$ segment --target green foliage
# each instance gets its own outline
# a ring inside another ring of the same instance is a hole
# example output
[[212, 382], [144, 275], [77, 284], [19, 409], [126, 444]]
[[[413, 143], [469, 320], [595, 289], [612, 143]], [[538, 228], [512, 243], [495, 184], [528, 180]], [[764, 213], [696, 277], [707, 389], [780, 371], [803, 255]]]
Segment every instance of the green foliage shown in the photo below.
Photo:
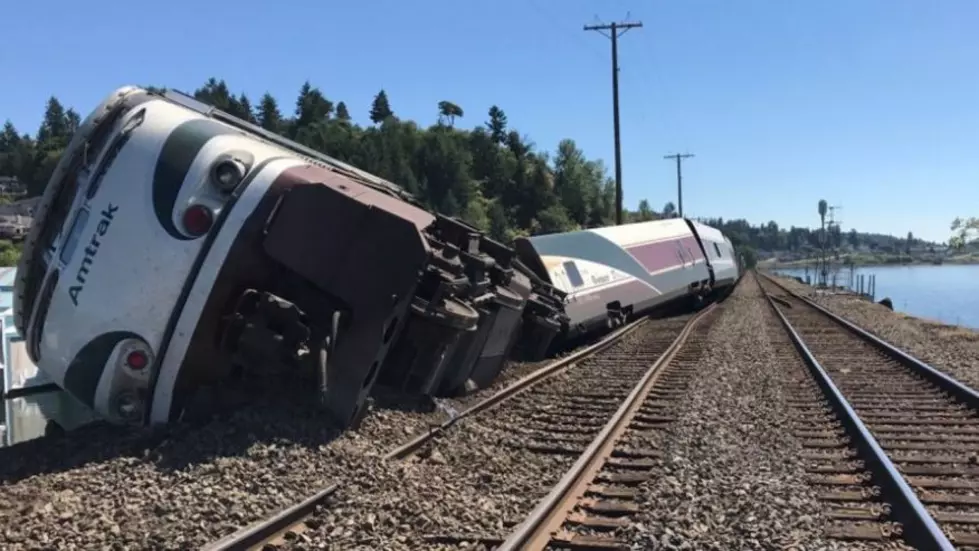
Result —
[[961, 250], [967, 246], [979, 242], [979, 218], [975, 217], [964, 219], [957, 217], [953, 221], [950, 227], [951, 231], [955, 232], [948, 242], [950, 247]]
[[[328, 94], [308, 81], [301, 85], [290, 113], [284, 114], [279, 102], [266, 92], [254, 106], [245, 93], [234, 94], [225, 81], [211, 78], [192, 95], [223, 110], [400, 185], [432, 209], [460, 217], [504, 243], [520, 236], [610, 225], [614, 223], [614, 185], [602, 160], [588, 158], [571, 138], [560, 141], [552, 158], [512, 125], [500, 105], [489, 106], [486, 118], [471, 130], [454, 127], [464, 119], [463, 108], [449, 99], [436, 102], [438, 122], [425, 129], [415, 122], [397, 119], [384, 89], [373, 98], [369, 114], [370, 125], [354, 123], [346, 103], [329, 99]], [[0, 129], [0, 176], [14, 176], [27, 186], [32, 197], [41, 194], [63, 150], [78, 124], [79, 116], [52, 96], [45, 105], [44, 120], [34, 136], [19, 133], [9, 121]], [[701, 220], [724, 231], [749, 260], [758, 257], [755, 251], [800, 250], [818, 246], [818, 232], [803, 228], [780, 229], [775, 222], [754, 227], [744, 220], [715, 219]], [[677, 216], [675, 205], [669, 201], [659, 213], [644, 199], [635, 212], [624, 211], [624, 222], [644, 221]], [[850, 242], [894, 244], [884, 239], [850, 232]], [[837, 228], [829, 240], [844, 241]]]
[[18, 243], [13, 243], [8, 240], [0, 240], [0, 266], [17, 266], [20, 256], [22, 248], [22, 244]]
[[741, 255], [743, 260], [745, 269], [753, 269], [756, 267], [758, 260], [757, 252], [751, 245], [739, 247], [738, 251]]
[[[700, 218], [699, 221], [719, 229], [726, 234], [738, 250], [750, 247], [755, 255], [763, 251], [767, 253], [788, 253], [798, 258], [810, 257], [817, 254], [821, 247], [821, 228], [812, 229], [801, 227], [780, 228], [778, 224], [773, 221], [755, 226], [742, 219], [726, 220], [719, 218]], [[867, 248], [873, 253], [888, 254], [905, 253], [908, 242], [906, 238], [874, 233], [863, 233], [851, 228], [845, 238], [839, 226], [835, 224], [828, 227], [826, 233], [828, 240], [827, 247], [838, 249], [845, 246]], [[925, 242], [911, 236], [914, 244], [919, 245]], [[780, 254], [780, 260], [785, 258]]]
[[507, 137], [507, 118], [503, 110], [495, 105], [490, 107], [488, 114], [490, 118], [486, 125], [490, 132], [493, 141], [500, 145], [504, 144]]
[[382, 89], [374, 98], [370, 112], [370, 119], [373, 123], [378, 124], [390, 117], [393, 117], [393, 112], [391, 108], [385, 91]]

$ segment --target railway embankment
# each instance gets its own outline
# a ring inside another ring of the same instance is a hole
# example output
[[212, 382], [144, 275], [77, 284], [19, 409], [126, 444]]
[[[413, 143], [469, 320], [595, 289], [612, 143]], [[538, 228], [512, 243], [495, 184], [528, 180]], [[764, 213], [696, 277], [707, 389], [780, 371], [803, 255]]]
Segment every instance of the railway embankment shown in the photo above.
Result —
[[778, 281], [800, 295], [811, 299], [818, 304], [858, 325], [900, 348], [974, 388], [979, 388], [979, 331], [915, 317], [888, 309], [884, 306], [866, 300], [852, 294], [836, 294], [820, 293], [811, 287], [790, 278], [776, 277]]
[[[723, 307], [723, 311], [709, 333], [708, 344], [691, 381], [685, 403], [670, 431], [656, 444], [666, 455], [660, 475], [642, 489], [641, 513], [630, 529], [634, 549], [759, 549], [768, 546], [781, 549], [869, 550], [886, 548], [882, 544], [835, 540], [828, 536], [824, 527], [832, 522], [826, 515], [828, 507], [818, 499], [818, 489], [808, 482], [800, 440], [791, 432], [793, 396], [788, 376], [796, 367], [778, 356], [777, 343], [788, 338], [772, 322], [773, 316], [755, 281], [744, 281]], [[903, 548], [892, 543], [890, 549]]]

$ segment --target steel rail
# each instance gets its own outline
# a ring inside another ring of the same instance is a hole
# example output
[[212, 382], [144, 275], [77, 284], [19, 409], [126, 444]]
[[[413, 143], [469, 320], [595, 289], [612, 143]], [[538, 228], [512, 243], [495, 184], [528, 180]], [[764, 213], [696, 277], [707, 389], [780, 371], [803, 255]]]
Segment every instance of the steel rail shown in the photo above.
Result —
[[645, 324], [650, 319], [644, 317], [618, 329], [601, 340], [554, 362], [523, 377], [491, 396], [463, 410], [457, 415], [397, 448], [384, 455], [385, 459], [400, 459], [406, 457], [461, 420], [474, 414], [488, 409], [504, 401], [513, 397], [544, 379], [574, 365], [577, 362], [598, 354], [617, 343], [626, 336]]
[[602, 467], [605, 459], [610, 455], [614, 446], [628, 427], [629, 423], [655, 384], [664, 367], [669, 364], [681, 349], [697, 324], [717, 307], [717, 303], [713, 303], [691, 318], [675, 340], [647, 371], [629, 394], [613, 416], [578, 459], [553, 488], [538, 504], [525, 520], [506, 539], [495, 551], [537, 551], [547, 547], [553, 533], [558, 530], [579, 499], [585, 494], [586, 487]]
[[[466, 417], [488, 409], [509, 399], [580, 361], [603, 352], [648, 322], [649, 317], [644, 317], [617, 329], [597, 342], [553, 362], [519, 379], [493, 395], [470, 406], [448, 420], [387, 453], [384, 460], [399, 460], [408, 456]], [[340, 488], [340, 483], [333, 483], [302, 501], [203, 547], [201, 551], [243, 551], [258, 548], [289, 529], [300, 524], [315, 511], [316, 507], [324, 502]]]
[[[834, 383], [827, 372], [813, 355], [804, 341], [778, 307], [771, 294], [762, 286], [761, 281], [756, 279], [769, 305], [777, 316], [820, 387], [849, 433], [854, 439], [854, 443], [863, 457], [869, 460], [866, 466], [878, 478], [885, 497], [894, 505], [897, 516], [908, 529], [903, 532], [907, 540], [924, 550], [955, 551], [954, 546], [925, 507], [878, 442]], [[792, 292], [779, 285], [784, 290], [794, 296]], [[822, 313], [828, 312], [819, 308]]]
[[973, 408], [979, 409], [979, 392], [946, 374], [934, 367], [837, 314], [809, 299], [796, 293], [769, 275], [756, 273], [779, 288], [790, 296], [801, 301], [815, 309], [892, 357], [906, 367], [921, 374], [931, 382], [966, 403]]
[[310, 496], [303, 501], [286, 508], [273, 515], [201, 548], [206, 551], [227, 550], [244, 550], [258, 548], [308, 517], [315, 510], [316, 506], [324, 502], [340, 488], [340, 484], [334, 483]]

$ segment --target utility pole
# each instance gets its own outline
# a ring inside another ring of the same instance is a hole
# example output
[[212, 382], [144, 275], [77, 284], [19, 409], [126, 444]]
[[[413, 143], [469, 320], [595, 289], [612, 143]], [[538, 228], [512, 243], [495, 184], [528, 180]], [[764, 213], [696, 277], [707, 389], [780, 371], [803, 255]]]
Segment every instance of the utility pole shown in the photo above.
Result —
[[632, 28], [642, 28], [642, 22], [613, 22], [609, 24], [585, 25], [584, 31], [597, 31], [611, 39], [613, 104], [615, 156], [616, 225], [622, 225], [622, 182], [620, 136], [618, 82], [618, 52], [617, 48], [618, 38]]
[[687, 153], [685, 154], [664, 155], [664, 159], [675, 159], [676, 163], [677, 176], [678, 210], [679, 217], [683, 218], [682, 187], [682, 159], [694, 157], [694, 154]]

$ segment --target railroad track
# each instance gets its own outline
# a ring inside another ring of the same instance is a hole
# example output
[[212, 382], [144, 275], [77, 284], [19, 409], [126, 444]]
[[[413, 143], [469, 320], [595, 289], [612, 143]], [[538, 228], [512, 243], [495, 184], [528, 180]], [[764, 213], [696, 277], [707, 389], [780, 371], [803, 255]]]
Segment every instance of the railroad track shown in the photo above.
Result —
[[[632, 399], [637, 383], [648, 380], [663, 363], [661, 357], [672, 356], [691, 332], [706, 333], [704, 318], [714, 318], [715, 304], [695, 314], [655, 320], [639, 320], [616, 331], [597, 343], [534, 372], [487, 399], [472, 405], [443, 424], [390, 451], [385, 458], [389, 460], [428, 460], [439, 454], [442, 439], [453, 437], [448, 429], [468, 418], [482, 413], [478, 431], [473, 431], [471, 448], [493, 448], [495, 455], [486, 455], [484, 461], [495, 464], [505, 454], [535, 455], [549, 468], [544, 470], [556, 478], [577, 458], [590, 452], [608, 419], [621, 415], [621, 403]], [[207, 551], [260, 549], [267, 544], [285, 545], [299, 534], [318, 526], [313, 514], [327, 506], [328, 500], [342, 488], [343, 481], [338, 481], [295, 505], [206, 547]], [[492, 546], [502, 543], [503, 537], [519, 519], [498, 519], [501, 533], [428, 533], [424, 539], [432, 544], [444, 543], [477, 542]], [[672, 381], [674, 388], [662, 390], [660, 408], [653, 403], [642, 414], [629, 416], [638, 425], [653, 431], [669, 422], [668, 401], [680, 391], [681, 380], [670, 374], [662, 382]], [[531, 505], [544, 496], [551, 485], [548, 481], [525, 479], [512, 484], [508, 491], [520, 490]], [[650, 450], [620, 450], [614, 463], [621, 463], [624, 469], [640, 466], [656, 454]], [[475, 473], [481, 467], [468, 455], [466, 467]], [[493, 480], [480, 481], [484, 487], [493, 486]], [[533, 495], [535, 487], [545, 488], [539, 495]]]
[[[559, 548], [605, 550], [630, 549], [630, 544], [617, 538], [614, 532], [631, 524], [630, 517], [639, 512], [637, 487], [651, 480], [664, 456], [662, 451], [647, 444], [676, 419], [672, 414], [685, 394], [686, 387], [698, 364], [712, 320], [700, 319], [698, 324], [686, 326], [655, 362], [644, 362], [644, 373], [625, 399], [620, 401], [614, 414], [606, 421], [574, 464], [554, 488], [497, 549], [502, 550], [538, 550], [552, 547]], [[703, 314], [705, 318], [714, 318], [715, 311]]]
[[941, 372], [815, 304], [795, 295], [766, 276], [756, 276], [791, 340], [795, 355], [786, 345], [778, 349], [785, 357], [801, 355], [810, 369], [811, 382], [800, 376], [795, 381], [795, 432], [802, 440], [813, 483], [823, 490], [820, 497], [830, 503], [831, 535], [852, 540], [886, 540], [900, 537], [920, 549], [979, 549], [979, 402], [979, 394]]

